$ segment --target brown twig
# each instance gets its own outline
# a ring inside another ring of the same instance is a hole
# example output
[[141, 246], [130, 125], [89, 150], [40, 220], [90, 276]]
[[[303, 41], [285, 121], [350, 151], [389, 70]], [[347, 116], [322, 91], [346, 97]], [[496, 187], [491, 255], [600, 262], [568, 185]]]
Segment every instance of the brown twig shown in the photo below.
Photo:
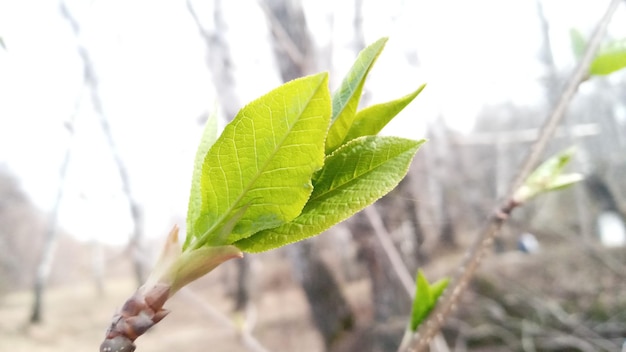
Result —
[[417, 334], [412, 344], [407, 350], [411, 352], [424, 351], [433, 337], [438, 333], [446, 319], [455, 308], [461, 296], [474, 274], [484, 256], [491, 247], [496, 235], [512, 210], [519, 205], [513, 199], [514, 192], [519, 188], [539, 161], [547, 144], [557, 127], [564, 117], [566, 109], [581, 83], [587, 79], [589, 67], [597, 51], [612, 16], [621, 0], [612, 0], [590, 39], [584, 54], [577, 67], [571, 76], [565, 88], [552, 112], [547, 119], [537, 139], [533, 144], [509, 191], [507, 199], [499, 209], [495, 210], [484, 229], [468, 252], [460, 267], [457, 274], [441, 300]]

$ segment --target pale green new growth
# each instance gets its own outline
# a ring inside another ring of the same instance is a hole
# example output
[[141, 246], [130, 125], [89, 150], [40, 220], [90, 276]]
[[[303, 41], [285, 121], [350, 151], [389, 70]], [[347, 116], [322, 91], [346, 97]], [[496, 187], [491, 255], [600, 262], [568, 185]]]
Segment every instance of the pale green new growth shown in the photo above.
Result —
[[324, 167], [316, 179], [313, 194], [300, 215], [292, 221], [277, 228], [263, 231], [233, 244], [245, 252], [260, 252], [283, 246], [321, 233], [371, 204], [394, 188], [405, 175], [413, 157], [425, 140], [416, 141], [393, 137], [368, 136], [355, 139], [343, 146], [328, 157]]
[[[249, 104], [241, 110], [216, 141], [214, 137], [214, 125], [208, 126], [196, 156], [189, 204], [185, 253], [207, 247], [234, 245], [241, 250], [257, 252], [275, 248], [316, 235], [355, 214], [393, 189], [405, 175], [413, 157], [423, 142], [393, 137], [377, 137], [377, 133], [421, 92], [423, 85], [407, 96], [357, 112], [363, 85], [369, 71], [388, 40], [383, 38], [363, 50], [331, 101], [327, 73], [309, 76], [288, 83]], [[188, 262], [194, 256], [184, 254], [179, 261]]]
[[[187, 232], [197, 239], [193, 246], [230, 244], [265, 229], [278, 226], [298, 216], [313, 190], [311, 180], [313, 173], [323, 166], [324, 156], [324, 138], [330, 119], [330, 98], [327, 74], [323, 73], [291, 81], [249, 104], [240, 111], [211, 148], [204, 159], [201, 186], [202, 207], [200, 215], [194, 222], [194, 232]], [[223, 234], [222, 228], [234, 218], [238, 216], [229, 233]]]
[[[622, 39], [613, 41], [601, 48], [589, 67], [589, 74], [594, 75], [607, 75], [622, 69], [626, 67], [626, 39]], [[576, 57], [580, 60], [587, 44], [585, 39], [581, 32], [576, 29], [570, 29], [570, 38], [572, 49]]]
[[414, 299], [412, 308], [411, 319], [409, 326], [409, 330], [413, 333], [417, 330], [418, 326], [426, 319], [434, 307], [437, 301], [449, 283], [449, 279], [445, 278], [438, 281], [430, 285], [420, 269], [417, 274], [415, 298]]
[[562, 189], [582, 180], [583, 176], [577, 173], [566, 174], [562, 174], [563, 169], [571, 160], [574, 154], [574, 149], [570, 148], [555, 155], [547, 160], [533, 171], [520, 188], [515, 193], [513, 200], [518, 203], [523, 203], [538, 195], [552, 191]]
[[590, 66], [589, 73], [596, 75], [607, 75], [622, 69], [626, 67], [626, 39], [619, 42], [614, 42], [609, 46], [601, 50]]
[[366, 48], [361, 52], [339, 88], [333, 95], [332, 100], [332, 125], [329, 130], [326, 142], [326, 154], [329, 154], [340, 146], [345, 142], [345, 138], [353, 123], [361, 96], [364, 83], [367, 76], [371, 68], [382, 51], [388, 39], [382, 38], [377, 41]]
[[[217, 137], [217, 112], [215, 110], [208, 116], [195, 157], [191, 185], [187, 215], [187, 234], [196, 234], [199, 232], [196, 228], [196, 222], [202, 215], [202, 211], [203, 207], [201, 186], [202, 168], [207, 154], [209, 150], [214, 143]], [[186, 235], [185, 246], [196, 236], [193, 235]]]
[[354, 121], [345, 138], [345, 142], [361, 136], [374, 135], [378, 134], [390, 121], [410, 103], [411, 103], [418, 94], [425, 88], [425, 84], [423, 84], [415, 91], [399, 99], [384, 103], [370, 106], [356, 113]]
[[572, 28], [570, 31], [570, 41], [573, 53], [577, 59], [581, 59], [585, 51], [586, 44], [586, 40], [582, 33], [576, 28]]

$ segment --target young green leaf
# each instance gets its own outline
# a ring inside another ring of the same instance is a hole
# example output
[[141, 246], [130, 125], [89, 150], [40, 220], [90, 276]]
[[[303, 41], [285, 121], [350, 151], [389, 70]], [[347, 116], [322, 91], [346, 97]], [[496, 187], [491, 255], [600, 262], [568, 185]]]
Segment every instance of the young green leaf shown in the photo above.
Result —
[[388, 39], [389, 38], [381, 38], [360, 52], [357, 59], [348, 73], [337, 91], [333, 94], [332, 103], [332, 124], [328, 132], [326, 143], [326, 154], [329, 154], [344, 143], [346, 135], [351, 127], [357, 110], [365, 80], [371, 68], [383, 49]]
[[376, 135], [401, 111], [424, 89], [425, 85], [421, 85], [417, 90], [399, 99], [384, 103], [370, 106], [356, 113], [354, 121], [345, 138], [345, 142], [346, 142], [361, 136], [372, 135]]
[[572, 28], [570, 31], [570, 37], [571, 47], [574, 54], [577, 59], [582, 58], [586, 47], [586, 39], [578, 29]]
[[351, 216], [371, 204], [394, 188], [405, 175], [413, 157], [425, 140], [416, 141], [393, 137], [366, 136], [352, 140], [327, 157], [325, 165], [316, 178], [313, 193], [300, 215], [292, 221], [276, 228], [264, 230], [233, 244], [245, 252], [261, 252], [280, 247], [318, 234]]
[[[323, 73], [291, 81], [249, 104], [241, 110], [210, 149], [203, 163], [201, 180], [202, 212], [194, 225], [195, 232], [189, 234], [194, 237], [193, 247], [198, 248], [205, 245], [220, 245], [229, 244], [262, 230], [275, 227], [290, 221], [300, 214], [313, 189], [311, 182], [312, 174], [324, 165], [324, 139], [330, 119], [330, 98], [327, 73]], [[233, 217], [240, 217], [227, 237], [220, 234], [223, 227], [230, 223]]]
[[572, 174], [562, 174], [563, 169], [572, 159], [574, 152], [574, 148], [569, 148], [551, 157], [533, 171], [528, 177], [523, 184], [515, 193], [513, 199], [519, 203], [523, 203], [538, 195], [563, 188], [571, 185], [583, 179], [582, 175], [574, 173]]
[[626, 40], [621, 40], [623, 41], [613, 43], [598, 54], [591, 64], [589, 70], [590, 74], [597, 75], [607, 75], [617, 71], [626, 67]]
[[441, 279], [433, 284], [429, 284], [422, 271], [420, 269], [417, 275], [415, 296], [412, 307], [411, 320], [409, 326], [409, 330], [413, 332], [417, 331], [418, 326], [425, 320], [434, 307], [437, 301], [449, 283], [449, 279]]
[[201, 184], [202, 168], [204, 161], [209, 150], [214, 143], [217, 137], [217, 113], [214, 111], [208, 116], [195, 157], [194, 162], [188, 207], [187, 216], [187, 230], [186, 243], [193, 238], [192, 234], [200, 232], [196, 228], [196, 223], [201, 216], [203, 207], [202, 200]]

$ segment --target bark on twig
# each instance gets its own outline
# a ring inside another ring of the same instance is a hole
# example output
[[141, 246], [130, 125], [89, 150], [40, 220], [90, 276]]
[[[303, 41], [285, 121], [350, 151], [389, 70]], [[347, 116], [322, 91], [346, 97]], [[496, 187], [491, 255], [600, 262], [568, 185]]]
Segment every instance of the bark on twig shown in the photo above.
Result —
[[419, 331], [414, 342], [407, 350], [412, 352], [425, 350], [431, 340], [441, 328], [445, 320], [455, 308], [461, 296], [479, 265], [482, 259], [490, 248], [503, 223], [514, 208], [519, 205], [512, 200], [514, 192], [519, 188], [539, 161], [548, 142], [559, 124], [563, 119], [567, 107], [581, 83], [587, 79], [589, 67], [597, 51], [612, 16], [621, 0], [612, 0], [590, 39], [583, 57], [569, 80], [554, 109], [546, 121], [538, 138], [533, 144], [508, 193], [508, 199], [491, 216], [485, 228], [481, 233], [460, 266], [459, 271], [437, 306]]

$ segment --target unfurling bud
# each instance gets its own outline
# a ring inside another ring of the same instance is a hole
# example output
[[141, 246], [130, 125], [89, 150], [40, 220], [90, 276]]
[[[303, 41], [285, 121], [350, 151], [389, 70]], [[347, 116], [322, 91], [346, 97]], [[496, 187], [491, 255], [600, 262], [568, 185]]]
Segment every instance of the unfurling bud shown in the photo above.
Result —
[[203, 276], [225, 261], [234, 258], [242, 256], [241, 250], [233, 246], [202, 247], [197, 249], [192, 249], [182, 252], [178, 242], [178, 227], [175, 226], [170, 233], [158, 262], [144, 285], [139, 288], [124, 304], [120, 310], [113, 318], [111, 324], [107, 330], [104, 341], [100, 347], [100, 352], [132, 352], [136, 349], [133, 341], [165, 317], [170, 312], [162, 307], [170, 296], [189, 283]]

